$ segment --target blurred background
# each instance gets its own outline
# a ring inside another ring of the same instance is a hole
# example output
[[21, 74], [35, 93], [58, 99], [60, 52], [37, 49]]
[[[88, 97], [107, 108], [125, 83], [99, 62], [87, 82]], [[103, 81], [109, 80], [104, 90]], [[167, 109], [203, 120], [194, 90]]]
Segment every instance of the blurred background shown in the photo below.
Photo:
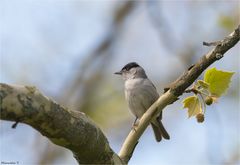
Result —
[[[0, 80], [5, 83], [27, 85], [35, 85], [47, 96], [68, 108], [84, 112], [92, 118], [104, 132], [115, 152], [119, 151], [124, 140], [130, 131], [134, 118], [128, 110], [123, 91], [123, 80], [112, 73], [120, 70], [126, 63], [135, 61], [144, 67], [149, 77], [161, 93], [166, 85], [174, 80], [185, 70], [211, 48], [202, 46], [202, 41], [216, 41], [225, 37], [239, 24], [240, 8], [240, 1], [235, 0], [215, 1], [128, 1], [114, 1], [50, 0], [37, 1], [27, 0], [0, 0], [0, 7], [0, 63]], [[207, 108], [205, 122], [201, 124], [197, 123], [195, 118], [187, 119], [187, 110], [182, 108], [181, 102], [184, 96], [179, 101], [165, 109], [163, 115], [163, 122], [171, 137], [169, 141], [164, 140], [160, 143], [156, 143], [150, 126], [141, 138], [129, 163], [130, 165], [143, 164], [181, 165], [240, 164], [240, 143], [239, 68], [239, 43], [235, 47], [228, 51], [223, 59], [215, 63], [211, 67], [236, 72], [227, 94], [221, 98], [217, 104]], [[21, 164], [51, 164], [55, 165], [66, 164], [76, 165], [77, 163], [73, 157], [71, 152], [66, 149], [53, 144], [30, 126], [23, 124], [19, 124], [16, 129], [11, 129], [13, 122], [0, 121], [0, 161], [17, 161]]]

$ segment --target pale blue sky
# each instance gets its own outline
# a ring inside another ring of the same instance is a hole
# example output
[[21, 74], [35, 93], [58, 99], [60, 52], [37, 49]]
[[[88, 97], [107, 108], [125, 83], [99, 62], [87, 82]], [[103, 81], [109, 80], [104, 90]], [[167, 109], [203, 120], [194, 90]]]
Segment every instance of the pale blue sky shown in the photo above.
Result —
[[[113, 14], [115, 10], [117, 1], [102, 1], [52, 0], [35, 1], [25, 0], [1, 0], [0, 5], [1, 14], [0, 19], [0, 57], [1, 61], [0, 78], [1, 82], [19, 84], [26, 84], [35, 85], [47, 95], [53, 98], [58, 95], [66, 80], [75, 70], [78, 63], [85, 58], [86, 54], [94, 48], [99, 41], [109, 32]], [[115, 44], [113, 52], [113, 59], [111, 59], [107, 68], [106, 75], [117, 91], [122, 92], [122, 83], [118, 77], [112, 76], [114, 72], [120, 69], [126, 63], [130, 61], [136, 61], [142, 65], [152, 80], [159, 83], [158, 89], [162, 91], [162, 85], [170, 81], [168, 78], [170, 73], [176, 73], [181, 74], [187, 67], [182, 64], [177, 54], [184, 49], [186, 43], [197, 47], [194, 57], [195, 61], [211, 48], [201, 46], [202, 42], [222, 39], [229, 32], [218, 26], [219, 15], [231, 15], [239, 3], [238, 1], [205, 2], [175, 1], [159, 3], [161, 11], [160, 13], [170, 28], [163, 30], [166, 36], [172, 36], [175, 43], [171, 45], [166, 45], [161, 37], [149, 18], [149, 13], [146, 2], [142, 2], [129, 17], [124, 25], [118, 40]], [[235, 150], [239, 150], [239, 103], [228, 95], [214, 106], [208, 109], [205, 123], [201, 124], [196, 123], [195, 118], [187, 120], [186, 110], [182, 110], [180, 102], [170, 106], [165, 111], [163, 120], [171, 136], [171, 140], [158, 143], [154, 141], [152, 130], [148, 129], [141, 139], [129, 164], [133, 165], [137, 164], [190, 165], [201, 165], [220, 164], [224, 161], [229, 160]], [[36, 146], [35, 141], [39, 134], [29, 126], [21, 124], [15, 130], [11, 129], [12, 122], [1, 122], [0, 151], [0, 161], [18, 161], [22, 164], [34, 164], [38, 158], [38, 153], [44, 152], [40, 146]], [[235, 48], [231, 49], [224, 59], [213, 65], [221, 69], [231, 70], [237, 72], [234, 77], [231, 92], [238, 88], [239, 66], [239, 43]], [[122, 130], [116, 129], [108, 129], [106, 134], [114, 150], [118, 152], [129, 130]], [[58, 160], [54, 164], [77, 164], [69, 151], [68, 154]], [[41, 138], [42, 144], [47, 144], [47, 139]]]

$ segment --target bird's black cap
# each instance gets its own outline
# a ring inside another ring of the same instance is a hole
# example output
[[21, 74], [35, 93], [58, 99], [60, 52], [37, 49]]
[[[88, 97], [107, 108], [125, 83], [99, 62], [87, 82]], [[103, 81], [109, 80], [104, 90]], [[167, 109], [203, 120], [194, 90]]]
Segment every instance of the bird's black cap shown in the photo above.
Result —
[[124, 70], [130, 70], [130, 69], [135, 67], [139, 67], [139, 65], [135, 62], [131, 62], [127, 64], [121, 69]]
[[121, 71], [113, 73], [115, 74], [122, 75], [123, 71], [125, 70], [129, 71], [130, 69], [135, 67], [139, 67], [139, 65], [135, 62], [131, 62], [127, 64], [121, 69]]

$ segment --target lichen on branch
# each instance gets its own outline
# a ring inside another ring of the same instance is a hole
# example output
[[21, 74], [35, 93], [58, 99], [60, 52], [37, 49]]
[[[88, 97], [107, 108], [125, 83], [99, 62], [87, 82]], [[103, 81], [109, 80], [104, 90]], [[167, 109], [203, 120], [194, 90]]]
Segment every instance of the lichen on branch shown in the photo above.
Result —
[[107, 139], [99, 127], [83, 113], [77, 111], [73, 111], [63, 107], [58, 104], [52, 100], [48, 98], [39, 92], [35, 87], [14, 85], [9, 85], [0, 83], [0, 104], [1, 120], [15, 121], [27, 124], [31, 126], [37, 130], [55, 144], [69, 149], [73, 152], [74, 156], [79, 163], [90, 164], [88, 163], [103, 164], [121, 163], [121, 161], [117, 155], [113, 151], [110, 147]]

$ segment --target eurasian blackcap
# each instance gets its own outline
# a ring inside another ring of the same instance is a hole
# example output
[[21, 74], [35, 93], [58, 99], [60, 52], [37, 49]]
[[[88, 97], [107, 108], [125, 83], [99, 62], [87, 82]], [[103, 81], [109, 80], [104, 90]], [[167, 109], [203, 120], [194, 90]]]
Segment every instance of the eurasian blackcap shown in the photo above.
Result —
[[[157, 92], [156, 88], [153, 84], [148, 78], [143, 68], [135, 62], [133, 62], [126, 64], [121, 70], [121, 71], [114, 73], [122, 76], [125, 82], [125, 95], [127, 103], [130, 110], [136, 118], [134, 122], [134, 126], [135, 125], [137, 120], [140, 119], [147, 109], [159, 98], [159, 94]], [[162, 137], [165, 139], [170, 139], [170, 137], [164, 127], [161, 121], [162, 117], [162, 113], [160, 113], [156, 118], [151, 121], [151, 125], [153, 129], [155, 136], [157, 142], [161, 141]]]

